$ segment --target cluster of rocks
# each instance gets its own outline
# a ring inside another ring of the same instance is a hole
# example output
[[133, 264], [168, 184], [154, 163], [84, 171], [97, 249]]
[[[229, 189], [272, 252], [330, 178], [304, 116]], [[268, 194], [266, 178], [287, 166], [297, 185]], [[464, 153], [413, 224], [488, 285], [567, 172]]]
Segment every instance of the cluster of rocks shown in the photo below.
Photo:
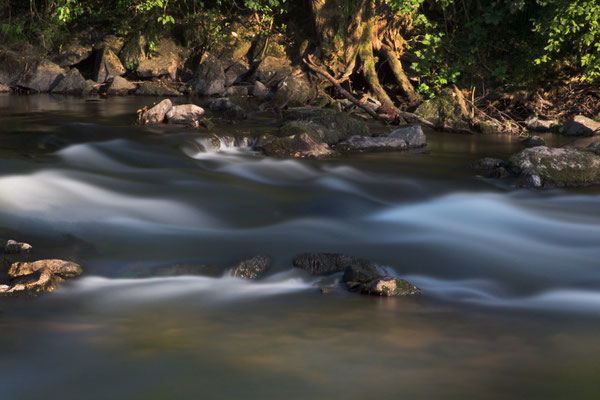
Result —
[[177, 124], [195, 126], [199, 126], [201, 119], [205, 112], [203, 108], [193, 104], [174, 105], [168, 98], [160, 102], [149, 109], [146, 107], [138, 111], [138, 121], [143, 124], [157, 124], [165, 122], [173, 124]]
[[[420, 293], [419, 289], [405, 280], [390, 276], [383, 266], [368, 260], [348, 255], [333, 253], [303, 253], [294, 257], [292, 263], [294, 267], [301, 269], [312, 275], [319, 276], [325, 276], [342, 273], [342, 281], [345, 287], [350, 291], [364, 294], [380, 296], [400, 296], [415, 295]], [[263, 278], [270, 268], [272, 263], [270, 258], [264, 255], [257, 255], [250, 258], [241, 260], [228, 267], [230, 276], [248, 280], [257, 280]], [[221, 270], [218, 266], [202, 264], [177, 264], [172, 266], [163, 268], [153, 271], [154, 275], [165, 276], [192, 275], [202, 275], [219, 276]], [[329, 287], [322, 287], [324, 293]]]
[[596, 141], [583, 148], [572, 147], [554, 148], [543, 146], [538, 146], [525, 149], [513, 155], [507, 161], [491, 158], [487, 158], [480, 160], [472, 165], [475, 168], [485, 171], [488, 177], [500, 178], [517, 177], [517, 186], [534, 188], [551, 187], [586, 186], [600, 183], [600, 141]]
[[26, 262], [24, 261], [14, 261], [18, 258], [22, 258], [33, 250], [32, 246], [26, 243], [9, 240], [4, 247], [4, 263], [9, 265], [7, 276], [8, 280], [7, 284], [0, 284], [0, 295], [35, 294], [42, 292], [47, 292], [55, 290], [60, 282], [71, 279], [81, 275], [82, 271], [81, 266], [73, 262], [56, 259], [46, 259]]
[[347, 255], [335, 253], [304, 253], [294, 257], [293, 262], [294, 267], [300, 268], [313, 275], [328, 275], [343, 272], [342, 281], [348, 290], [370, 295], [385, 296], [400, 296], [415, 295], [420, 293], [420, 289], [406, 281], [386, 274], [385, 268], [369, 260]]

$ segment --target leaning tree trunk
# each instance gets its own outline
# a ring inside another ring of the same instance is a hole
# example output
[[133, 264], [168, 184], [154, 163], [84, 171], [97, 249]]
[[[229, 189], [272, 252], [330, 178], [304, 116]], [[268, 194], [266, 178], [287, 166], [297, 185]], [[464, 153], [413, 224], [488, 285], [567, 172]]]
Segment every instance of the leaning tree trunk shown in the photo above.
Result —
[[349, 78], [351, 74], [357, 70], [361, 71], [373, 94], [383, 105], [384, 110], [393, 112], [397, 110], [395, 104], [381, 84], [376, 67], [377, 61], [376, 54], [382, 56], [388, 63], [398, 85], [410, 104], [418, 103], [420, 99], [406, 75], [399, 59], [403, 51], [404, 40], [400, 32], [403, 26], [401, 16], [397, 16], [383, 3], [378, 0], [310, 0], [316, 31], [319, 36], [322, 61], [340, 83]]

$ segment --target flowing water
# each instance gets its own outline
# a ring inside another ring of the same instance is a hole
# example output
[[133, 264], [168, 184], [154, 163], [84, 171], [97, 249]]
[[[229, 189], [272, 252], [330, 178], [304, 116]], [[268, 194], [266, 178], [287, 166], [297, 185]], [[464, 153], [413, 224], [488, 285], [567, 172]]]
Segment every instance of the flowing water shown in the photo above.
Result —
[[[267, 132], [275, 126], [269, 116], [238, 124], [219, 124], [220, 141], [203, 132], [169, 126], [147, 128], [132, 125], [136, 109], [151, 99], [116, 98], [91, 100], [43, 96], [1, 96], [0, 101], [0, 239], [23, 239], [34, 245], [37, 257], [73, 258], [85, 267], [85, 277], [62, 285], [57, 292], [36, 298], [0, 298], [0, 382], [5, 399], [196, 399], [596, 399], [600, 391], [600, 189], [517, 191], [509, 182], [483, 179], [467, 165], [484, 156], [505, 157], [521, 148], [517, 139], [505, 136], [466, 136], [427, 132], [429, 144], [426, 152], [371, 154], [320, 161], [268, 159], [250, 150], [248, 141], [223, 136]], [[337, 278], [318, 279], [290, 266], [293, 255], [307, 251], [341, 252], [369, 258], [389, 266], [389, 273], [409, 280], [421, 288], [424, 295], [414, 298], [374, 298], [336, 290]], [[263, 281], [251, 282], [228, 277], [227, 268], [235, 261], [261, 253], [273, 258], [273, 269]], [[157, 276], [156, 271], [175, 264], [206, 264], [204, 276]], [[317, 286], [326, 283], [335, 289], [322, 295]]]

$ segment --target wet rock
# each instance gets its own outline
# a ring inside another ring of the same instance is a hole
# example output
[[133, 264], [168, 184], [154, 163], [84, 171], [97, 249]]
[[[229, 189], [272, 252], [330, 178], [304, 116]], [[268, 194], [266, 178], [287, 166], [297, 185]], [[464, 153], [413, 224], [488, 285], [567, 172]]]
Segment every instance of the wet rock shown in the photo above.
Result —
[[591, 143], [586, 147], [586, 150], [591, 151], [598, 155], [600, 155], [600, 141], [595, 142]]
[[235, 264], [232, 268], [231, 275], [235, 277], [240, 278], [251, 280], [255, 280], [261, 278], [269, 270], [271, 263], [271, 259], [263, 255], [258, 255], [249, 259], [243, 260]]
[[166, 114], [166, 118], [170, 124], [180, 124], [194, 126], [198, 126], [201, 119], [205, 112], [203, 108], [193, 104], [187, 104], [183, 105], [173, 106]]
[[422, 103], [416, 110], [416, 114], [426, 119], [436, 125], [442, 127], [449, 129], [470, 131], [470, 124], [471, 120], [468, 113], [464, 99], [459, 91], [446, 88], [435, 97]]
[[321, 158], [331, 156], [335, 154], [327, 144], [318, 141], [314, 139], [309, 134], [304, 133], [286, 137], [269, 137], [263, 140], [258, 145], [267, 156], [284, 157], [313, 158]]
[[209, 105], [209, 109], [214, 112], [221, 113], [228, 118], [233, 119], [243, 119], [247, 118], [247, 115], [243, 108], [226, 98], [223, 98], [212, 101]]
[[42, 60], [36, 64], [22, 75], [16, 84], [19, 86], [26, 89], [41, 92], [50, 92], [60, 81], [64, 76], [64, 70], [58, 65], [47, 60]]
[[546, 143], [544, 139], [539, 136], [534, 135], [527, 138], [521, 141], [522, 144], [528, 147], [544, 146]]
[[383, 151], [393, 151], [406, 150], [408, 146], [405, 140], [399, 138], [389, 137], [378, 137], [354, 136], [336, 145], [336, 149], [347, 152]]
[[361, 284], [357, 288], [360, 293], [364, 294], [388, 297], [395, 296], [407, 296], [416, 295], [421, 293], [420, 289], [406, 281], [402, 279], [390, 277], [383, 277], [385, 278], [375, 279], [367, 283]]
[[162, 39], [157, 46], [157, 51], [153, 54], [151, 58], [141, 60], [136, 70], [137, 75], [142, 78], [154, 78], [164, 76], [169, 76], [172, 80], [176, 79], [179, 62], [179, 56], [180, 50], [176, 44], [172, 41], [167, 39]]
[[93, 75], [94, 80], [98, 83], [103, 83], [121, 75], [125, 74], [126, 70], [119, 59], [116, 55], [115, 52], [108, 47], [104, 47], [99, 53], [97, 57]]
[[579, 186], [600, 183], [600, 156], [592, 152], [580, 150], [573, 148], [550, 148], [542, 146], [526, 149], [510, 157], [509, 162], [512, 169], [520, 178], [520, 185], [528, 187]]
[[278, 83], [282, 81], [292, 73], [292, 69], [289, 60], [285, 58], [280, 58], [271, 56], [267, 56], [259, 64], [256, 71], [256, 79], [263, 83], [266, 86], [270, 88], [276, 87]]
[[470, 167], [474, 169], [487, 170], [491, 170], [500, 167], [504, 167], [505, 165], [504, 161], [500, 159], [486, 157], [471, 163]]
[[600, 134], [600, 123], [584, 116], [578, 115], [568, 121], [563, 125], [562, 132], [565, 136], [592, 136], [596, 134]]
[[110, 95], [126, 95], [133, 92], [137, 89], [137, 85], [128, 81], [128, 80], [122, 77], [118, 76], [112, 80], [107, 89], [106, 93]]
[[77, 277], [82, 274], [82, 269], [80, 265], [67, 261], [54, 259], [31, 262], [17, 262], [12, 264], [8, 273], [10, 284], [8, 288], [4, 286], [1, 293], [8, 294], [14, 294], [22, 292], [31, 293], [47, 292], [55, 290], [60, 282]]
[[143, 111], [140, 117], [140, 122], [144, 124], [155, 124], [163, 122], [167, 113], [171, 110], [173, 106], [171, 100], [165, 99], [153, 107], [145, 111]]
[[265, 99], [268, 95], [270, 92], [269, 88], [266, 87], [262, 82], [258, 81], [256, 81], [253, 86], [251, 92], [252, 95], [257, 98], [261, 99]]
[[220, 61], [212, 55], [207, 54], [195, 74], [192, 84], [192, 90], [197, 95], [204, 96], [223, 95], [225, 92], [225, 83], [226, 79], [223, 67]]
[[85, 79], [81, 74], [77, 68], [73, 68], [66, 74], [62, 80], [52, 89], [52, 93], [73, 94], [83, 94], [86, 90], [87, 85]]
[[422, 147], [426, 145], [426, 137], [420, 125], [415, 125], [413, 126], [400, 128], [393, 131], [389, 136], [391, 138], [396, 138], [404, 140], [409, 148], [417, 148]]
[[528, 130], [538, 132], [549, 132], [556, 126], [558, 126], [558, 122], [555, 120], [542, 120], [535, 116], [531, 116], [525, 120], [524, 123], [525, 126]]
[[30, 251], [31, 251], [32, 247], [30, 244], [22, 242], [18, 242], [14, 240], [8, 240], [4, 248], [4, 253], [7, 254], [15, 254], [26, 253]]
[[172, 97], [177, 97], [183, 95], [179, 92], [169, 88], [152, 83], [141, 83], [135, 92], [135, 95], [146, 96], [166, 97], [164, 96]]
[[293, 266], [304, 270], [313, 275], [326, 275], [338, 272], [342, 272], [349, 268], [359, 269], [363, 268], [367, 269], [372, 268], [376, 268], [376, 264], [368, 260], [357, 257], [347, 255], [338, 253], [301, 253], [303, 254], [296, 255], [293, 260]]
[[[369, 136], [369, 128], [364, 122], [351, 117], [346, 113], [328, 109], [322, 109], [314, 107], [302, 107], [287, 110], [285, 116], [285, 123], [281, 129], [283, 135], [306, 133], [323, 142], [329, 145], [334, 145], [353, 136]], [[292, 125], [290, 121], [296, 121]]]
[[142, 61], [146, 60], [147, 56], [146, 51], [146, 47], [147, 43], [146, 38], [142, 35], [135, 35], [134, 37], [125, 42], [125, 43], [119, 54], [119, 57], [125, 67], [129, 70], [135, 70]]
[[308, 104], [316, 95], [316, 90], [306, 77], [298, 77], [290, 75], [286, 77], [277, 85], [277, 89], [270, 102], [277, 108], [292, 107], [299, 107]]
[[11, 88], [8, 86], [4, 84], [0, 83], [0, 93], [2, 93], [11, 92]]

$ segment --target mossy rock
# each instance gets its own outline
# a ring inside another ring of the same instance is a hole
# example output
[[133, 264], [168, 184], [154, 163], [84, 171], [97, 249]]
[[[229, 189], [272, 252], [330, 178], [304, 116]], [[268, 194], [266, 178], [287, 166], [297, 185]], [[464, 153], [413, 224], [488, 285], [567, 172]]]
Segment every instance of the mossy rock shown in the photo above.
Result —
[[[512, 156], [509, 160], [509, 166], [522, 177], [524, 182], [539, 182], [539, 186], [551, 187], [558, 186], [584, 186], [600, 183], [600, 156], [592, 152], [580, 150], [573, 148], [550, 148], [545, 145], [526, 149]], [[528, 177], [537, 177], [529, 180]]]
[[305, 129], [305, 132], [329, 145], [334, 145], [353, 136], [365, 136], [371, 134], [367, 124], [348, 115], [348, 114], [329, 109], [322, 109], [314, 107], [303, 107], [287, 110], [285, 117], [285, 123], [282, 127], [282, 133], [287, 129], [294, 130]]
[[426, 119], [435, 125], [446, 128], [469, 131], [471, 127], [471, 120], [467, 113], [465, 104], [461, 94], [454, 90], [448, 88], [443, 90], [435, 97], [422, 103], [416, 110], [416, 114]]
[[279, 83], [278, 88], [271, 102], [275, 106], [278, 108], [282, 108], [286, 106], [291, 107], [299, 107], [307, 105], [316, 95], [316, 88], [304, 77], [287, 76], [283, 81]]

